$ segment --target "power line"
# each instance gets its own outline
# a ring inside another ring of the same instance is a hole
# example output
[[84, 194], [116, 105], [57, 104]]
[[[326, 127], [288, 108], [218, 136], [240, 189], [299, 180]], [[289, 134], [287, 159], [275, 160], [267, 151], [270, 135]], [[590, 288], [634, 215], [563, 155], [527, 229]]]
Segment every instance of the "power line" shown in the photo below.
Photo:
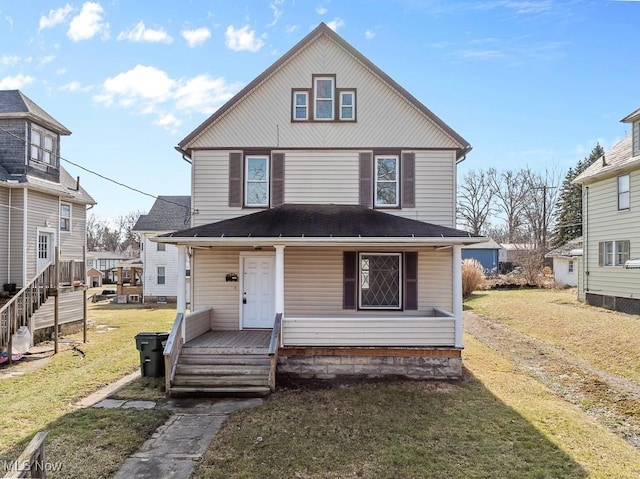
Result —
[[[140, 194], [168, 203], [185, 208], [188, 214], [185, 224], [189, 221], [192, 215], [195, 214], [196, 210], [179, 203], [145, 192], [137, 188], [128, 185], [85, 167], [77, 163], [65, 158], [60, 155], [57, 155], [52, 152], [49, 152], [51, 156], [68, 163], [89, 173], [120, 186]], [[26, 145], [28, 140], [0, 126], [0, 130], [21, 141]], [[42, 151], [43, 149], [40, 145], [30, 144]]]

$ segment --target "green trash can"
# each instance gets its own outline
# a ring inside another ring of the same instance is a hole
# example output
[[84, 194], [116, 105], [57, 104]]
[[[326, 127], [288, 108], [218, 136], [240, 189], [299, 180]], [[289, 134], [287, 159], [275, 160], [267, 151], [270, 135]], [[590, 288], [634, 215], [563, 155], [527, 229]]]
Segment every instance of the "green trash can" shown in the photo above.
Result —
[[137, 349], [140, 351], [140, 364], [142, 376], [149, 377], [163, 377], [165, 372], [163, 351], [165, 342], [170, 334], [161, 332], [142, 332], [135, 336]]

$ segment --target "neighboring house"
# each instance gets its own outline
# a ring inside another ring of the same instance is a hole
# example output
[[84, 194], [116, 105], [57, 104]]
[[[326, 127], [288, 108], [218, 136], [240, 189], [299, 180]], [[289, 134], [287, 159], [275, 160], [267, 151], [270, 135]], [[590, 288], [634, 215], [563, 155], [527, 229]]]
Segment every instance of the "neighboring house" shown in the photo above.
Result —
[[[130, 260], [131, 257], [121, 253], [106, 251], [87, 251], [87, 267], [99, 270], [103, 275], [103, 281], [106, 283], [116, 283], [118, 279], [117, 274], [117, 269], [116, 265], [120, 262]], [[127, 281], [130, 278], [126, 277]]]
[[545, 258], [551, 258], [553, 262], [552, 268], [555, 282], [561, 284], [569, 286], [577, 286], [578, 282], [578, 269], [580, 258], [582, 255], [581, 243], [582, 245], [582, 237], [569, 241], [569, 242], [551, 251], [545, 255]]
[[502, 247], [492, 239], [488, 241], [467, 246], [462, 248], [462, 259], [475, 259], [481, 263], [486, 276], [494, 276], [498, 274], [499, 258], [499, 254]]
[[[0, 280], [4, 289], [20, 295], [29, 295], [22, 289], [34, 285], [48, 285], [38, 291], [50, 293], [61, 287], [59, 297], [59, 324], [83, 320], [83, 285], [85, 281], [86, 207], [96, 203], [80, 185], [79, 179], [73, 179], [60, 163], [60, 150], [61, 138], [72, 133], [17, 89], [0, 91]], [[20, 308], [19, 319], [33, 331], [52, 327], [54, 323], [54, 300], [48, 300], [44, 294], [39, 294], [37, 300], [25, 301], [26, 316]], [[5, 325], [0, 336], [0, 349], [8, 343], [6, 324], [9, 305], [0, 310], [1, 324]], [[58, 264], [59, 278], [53, 278], [53, 264], [57, 262], [55, 254], [57, 249], [59, 259]]]
[[500, 243], [499, 258], [499, 263], [511, 263], [515, 266], [520, 264], [522, 260], [522, 257], [535, 249], [535, 245], [527, 243]]
[[88, 286], [92, 288], [95, 287], [101, 287], [104, 275], [101, 271], [98, 270], [94, 267], [90, 267], [87, 271]]
[[632, 124], [632, 133], [620, 141], [576, 178], [574, 182], [582, 185], [583, 195], [583, 251], [581, 272], [583, 276], [578, 293], [587, 303], [634, 314], [640, 314], [640, 270], [635, 259], [640, 258], [640, 108], [621, 121]]
[[[152, 242], [150, 238], [173, 231], [185, 229], [190, 226], [191, 216], [191, 196], [158, 196], [148, 214], [140, 216], [133, 229], [141, 234], [141, 256], [144, 266], [143, 301], [149, 303], [173, 303], [177, 302], [178, 277], [177, 273], [178, 263], [178, 249], [175, 245]], [[186, 297], [191, 296], [188, 290]], [[187, 261], [186, 269], [190, 269]], [[187, 279], [187, 289], [190, 283]], [[189, 278], [189, 272], [185, 275]]]
[[[323, 23], [180, 142], [178, 150], [192, 162], [192, 227], [156, 238], [158, 242], [178, 245], [184, 265], [186, 247], [191, 250], [191, 316], [179, 316], [165, 348], [169, 392], [244, 392], [265, 395], [273, 387], [276, 368], [279, 375], [321, 378], [396, 375], [415, 378], [449, 378], [461, 376], [462, 325], [461, 246], [487, 240], [455, 229], [456, 167], [471, 149], [467, 142], [409, 93]], [[210, 360], [225, 351], [234, 352], [222, 372], [213, 363], [225, 364], [226, 357]], [[184, 288], [178, 290], [178, 313], [185, 311]], [[239, 368], [238, 350], [252, 359]], [[185, 286], [184, 268], [178, 267], [179, 285]]]

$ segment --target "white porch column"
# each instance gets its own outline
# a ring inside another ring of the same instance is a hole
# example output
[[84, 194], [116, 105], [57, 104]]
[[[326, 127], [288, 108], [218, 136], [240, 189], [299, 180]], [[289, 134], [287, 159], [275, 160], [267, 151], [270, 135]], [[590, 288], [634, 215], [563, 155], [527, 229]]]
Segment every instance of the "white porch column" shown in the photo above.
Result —
[[455, 325], [455, 347], [462, 348], [463, 346], [463, 308], [462, 285], [462, 260], [461, 251], [462, 247], [459, 245], [453, 245], [453, 252], [452, 265], [453, 269], [452, 273], [453, 285], [453, 310]]
[[275, 268], [275, 313], [284, 313], [284, 251], [285, 245], [273, 245], [276, 251]]
[[[178, 252], [177, 279], [177, 305], [176, 307], [177, 313], [181, 313], [185, 314], [186, 310], [186, 246], [181, 245], [177, 245]], [[183, 328], [182, 333], [183, 340], [186, 336], [185, 323], [183, 320], [182, 324]]]

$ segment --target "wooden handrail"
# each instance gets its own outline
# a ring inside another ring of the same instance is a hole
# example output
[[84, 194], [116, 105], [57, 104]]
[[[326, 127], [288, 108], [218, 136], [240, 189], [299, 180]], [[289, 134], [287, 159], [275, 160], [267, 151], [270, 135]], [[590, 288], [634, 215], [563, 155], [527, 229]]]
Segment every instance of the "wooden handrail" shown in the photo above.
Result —
[[5, 475], [3, 479], [25, 478], [29, 477], [36, 478], [46, 478], [47, 474], [47, 469], [45, 461], [44, 441], [48, 433], [47, 431], [40, 431], [34, 436], [27, 447], [19, 457], [13, 464], [12, 470]]
[[270, 366], [268, 383], [271, 391], [275, 391], [276, 383], [276, 375], [278, 356], [278, 351], [281, 341], [281, 337], [282, 313], [277, 313], [275, 317], [273, 330], [271, 335], [268, 353], [270, 358]]
[[184, 342], [182, 335], [183, 323], [185, 319], [184, 313], [177, 313], [163, 352], [165, 364], [165, 387], [167, 392], [170, 390], [171, 384], [175, 376], [175, 373], [181, 349]]

